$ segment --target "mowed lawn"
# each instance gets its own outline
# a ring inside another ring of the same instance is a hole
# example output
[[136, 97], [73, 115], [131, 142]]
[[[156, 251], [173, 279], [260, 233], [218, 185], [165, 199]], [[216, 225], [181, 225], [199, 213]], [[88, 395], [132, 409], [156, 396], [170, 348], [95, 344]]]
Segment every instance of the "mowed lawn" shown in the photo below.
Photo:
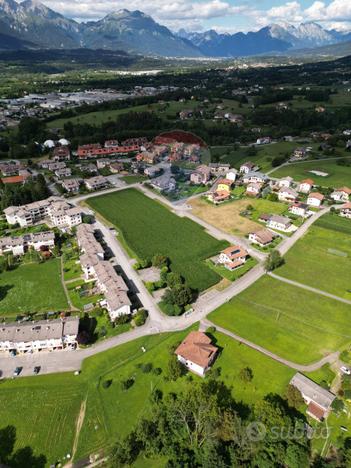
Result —
[[[351, 175], [351, 166], [339, 166], [335, 160], [333, 161], [312, 161], [287, 165], [273, 172], [272, 176], [279, 178], [290, 176], [296, 181], [300, 181], [306, 178], [312, 178], [317, 186], [318, 185], [329, 187], [340, 187], [344, 185], [350, 185]], [[316, 174], [309, 172], [312, 170], [320, 171], [330, 174], [325, 177], [314, 175]], [[350, 163], [351, 159], [349, 159]]]
[[[29, 445], [36, 455], [45, 454], [48, 466], [60, 460], [64, 466], [63, 457], [67, 454], [72, 454], [72, 449], [76, 435], [76, 423], [82, 404], [86, 399], [86, 408], [84, 420], [78, 441], [78, 449], [75, 456], [76, 461], [104, 449], [109, 449], [119, 437], [125, 436], [135, 425], [139, 417], [148, 415], [150, 408], [150, 397], [154, 389], [158, 388], [164, 393], [181, 391], [192, 384], [185, 375], [174, 382], [165, 379], [170, 349], [180, 342], [190, 331], [186, 330], [181, 332], [144, 337], [97, 355], [84, 361], [81, 375], [75, 377], [72, 373], [24, 378], [7, 381], [1, 384], [0, 401], [0, 428], [10, 425], [15, 426], [17, 433], [16, 449]], [[220, 377], [227, 385], [232, 387], [232, 393], [236, 401], [251, 404], [271, 392], [283, 395], [294, 371], [251, 349], [239, 344], [230, 338], [216, 332], [214, 337], [217, 345], [221, 348], [221, 353], [213, 366], [221, 369]], [[250, 367], [253, 372], [253, 380], [248, 383], [243, 382], [238, 375], [243, 367]], [[144, 363], [149, 363], [162, 369], [161, 374], [143, 373], [139, 366]], [[122, 390], [121, 382], [128, 378], [134, 378], [134, 385], [127, 391]], [[103, 388], [104, 380], [112, 380], [110, 388]], [[201, 378], [193, 375], [194, 381], [201, 382]], [[144, 354], [141, 349], [142, 345], [147, 350]], [[149, 466], [144, 459], [144, 466]]]
[[[276, 214], [281, 214], [288, 208], [285, 204], [262, 199], [252, 199], [247, 198], [230, 202], [217, 206], [211, 204], [205, 200], [197, 198], [188, 202], [192, 207], [192, 213], [207, 222], [228, 233], [237, 235], [244, 236], [251, 232], [264, 227], [256, 221], [262, 213]], [[250, 204], [254, 209], [252, 220], [239, 214], [246, 209]]]
[[67, 310], [68, 306], [67, 301], [61, 280], [60, 259], [53, 259], [40, 264], [26, 264], [18, 266], [16, 269], [1, 273], [0, 278], [0, 315], [8, 315], [29, 312], [41, 312]]
[[77, 379], [73, 374], [66, 374], [22, 378], [11, 380], [7, 380], [1, 383], [0, 400], [0, 430], [9, 425], [16, 428], [16, 441], [14, 451], [30, 446], [36, 456], [45, 455], [48, 466], [55, 464], [60, 460], [64, 462], [64, 458], [67, 454], [71, 454], [76, 430], [76, 422], [82, 402], [87, 392], [84, 383]]
[[89, 199], [88, 204], [110, 222], [120, 230], [119, 237], [129, 248], [132, 254], [141, 259], [150, 259], [156, 254], [162, 254], [170, 257], [172, 270], [181, 274], [186, 280], [190, 287], [202, 291], [219, 282], [221, 278], [204, 263], [206, 259], [216, 254], [228, 245], [226, 242], [219, 241], [210, 236], [197, 224], [186, 218], [181, 218], [172, 213], [169, 209], [157, 202], [152, 200], [137, 190], [133, 189], [128, 189], [115, 193]]
[[351, 220], [328, 214], [319, 219], [298, 242], [293, 247], [285, 256], [286, 263], [276, 271], [277, 274], [299, 282], [328, 292], [346, 299], [351, 299]]
[[303, 364], [309, 364], [320, 359], [327, 354], [343, 347], [351, 341], [351, 332], [349, 328], [351, 317], [351, 307], [338, 301], [324, 297], [266, 276], [209, 315], [211, 321], [289, 360]]

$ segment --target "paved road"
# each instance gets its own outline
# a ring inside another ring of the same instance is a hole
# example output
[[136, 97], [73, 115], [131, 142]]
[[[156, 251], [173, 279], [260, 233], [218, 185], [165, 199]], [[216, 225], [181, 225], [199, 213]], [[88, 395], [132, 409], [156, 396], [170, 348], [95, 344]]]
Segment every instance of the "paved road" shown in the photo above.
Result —
[[302, 237], [304, 236], [313, 223], [317, 221], [320, 217], [329, 212], [331, 207], [326, 207], [315, 213], [311, 217], [307, 219], [301, 227], [296, 231], [294, 233], [291, 237], [287, 237], [278, 247], [279, 252], [284, 256], [290, 248]]
[[338, 301], [346, 304], [351, 305], [351, 301], [329, 293], [325, 291], [318, 289], [312, 287], [286, 278], [273, 273], [268, 273], [270, 276], [278, 280], [292, 285], [312, 292]]
[[203, 326], [209, 327], [213, 326], [220, 332], [245, 345], [253, 349], [278, 362], [298, 371], [303, 372], [311, 372], [319, 369], [327, 363], [332, 364], [338, 361], [339, 356], [338, 352], [333, 353], [326, 356], [319, 361], [308, 365], [301, 365], [285, 359], [260, 346], [233, 333], [224, 328], [218, 326], [208, 320], [203, 321]]

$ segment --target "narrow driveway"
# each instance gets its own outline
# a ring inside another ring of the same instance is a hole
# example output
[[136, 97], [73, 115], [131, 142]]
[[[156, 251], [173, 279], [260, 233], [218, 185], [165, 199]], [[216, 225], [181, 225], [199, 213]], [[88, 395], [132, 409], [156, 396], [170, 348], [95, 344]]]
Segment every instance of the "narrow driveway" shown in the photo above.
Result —
[[278, 275], [271, 272], [272, 273], [268, 273], [269, 275], [270, 276], [278, 280], [292, 285], [312, 292], [332, 299], [346, 304], [351, 305], [351, 301], [329, 293], [325, 291], [300, 283]]

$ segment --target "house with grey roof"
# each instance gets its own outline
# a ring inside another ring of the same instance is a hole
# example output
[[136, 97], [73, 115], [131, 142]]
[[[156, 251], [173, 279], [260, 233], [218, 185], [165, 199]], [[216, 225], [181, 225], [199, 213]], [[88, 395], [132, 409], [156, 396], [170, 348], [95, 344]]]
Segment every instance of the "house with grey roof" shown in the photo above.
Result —
[[0, 352], [14, 352], [22, 353], [45, 351], [53, 351], [65, 349], [75, 350], [77, 346], [77, 338], [79, 327], [79, 317], [64, 317], [59, 319], [24, 322], [0, 323]]
[[320, 421], [324, 420], [329, 414], [333, 402], [336, 397], [334, 394], [317, 384], [313, 381], [300, 373], [296, 373], [289, 383], [299, 390], [305, 402], [308, 406], [306, 411], [308, 415], [317, 420]]

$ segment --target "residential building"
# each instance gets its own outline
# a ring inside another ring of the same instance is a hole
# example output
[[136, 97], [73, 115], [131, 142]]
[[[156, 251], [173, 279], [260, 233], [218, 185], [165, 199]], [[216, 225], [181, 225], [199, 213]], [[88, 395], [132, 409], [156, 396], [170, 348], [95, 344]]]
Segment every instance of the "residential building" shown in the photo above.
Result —
[[61, 161], [70, 160], [70, 158], [71, 156], [69, 147], [66, 145], [64, 146], [59, 146], [54, 148], [53, 151], [53, 160], [56, 161]]
[[296, 201], [298, 197], [298, 193], [293, 189], [288, 187], [283, 187], [279, 190], [278, 195], [278, 197], [279, 201], [290, 202], [294, 202]]
[[227, 172], [225, 178], [233, 181], [234, 183], [237, 177], [238, 172], [237, 170], [232, 168], [233, 169], [229, 169], [231, 170]]
[[4, 255], [6, 253], [11, 252], [15, 255], [22, 255], [32, 248], [38, 251], [44, 248], [53, 248], [55, 245], [55, 234], [51, 231], [44, 231], [46, 232], [31, 233], [25, 234], [21, 236], [11, 237], [4, 237], [0, 238], [0, 255]]
[[225, 175], [230, 169], [230, 164], [222, 163], [211, 163], [210, 162], [209, 167], [211, 171], [211, 175], [216, 176]]
[[83, 145], [78, 147], [77, 154], [78, 158], [81, 159], [98, 158], [108, 156], [114, 156], [118, 154], [126, 154], [130, 152], [136, 152], [140, 150], [140, 146], [136, 144], [126, 145], [107, 147], [103, 147], [99, 144], [92, 144], [88, 145]]
[[64, 179], [62, 182], [62, 187], [69, 193], [76, 193], [79, 191], [80, 185], [80, 180], [78, 179], [73, 178], [71, 179]]
[[267, 221], [267, 227], [271, 228], [272, 229], [276, 229], [280, 231], [286, 232], [290, 230], [292, 226], [292, 224], [291, 220], [287, 217], [282, 216], [278, 215], [270, 215]]
[[314, 185], [314, 181], [311, 179], [304, 179], [298, 186], [298, 192], [299, 192], [307, 194], [311, 191]]
[[58, 169], [55, 171], [55, 175], [59, 178], [61, 178], [70, 177], [72, 173], [70, 168], [66, 167], [67, 168]]
[[249, 240], [253, 243], [258, 245], [262, 247], [265, 247], [271, 244], [276, 237], [276, 234], [275, 234], [267, 229], [261, 229], [261, 230], [254, 232], [249, 233]]
[[60, 319], [50, 320], [44, 320], [33, 322], [26, 322], [0, 323], [0, 351], [7, 352], [28, 353], [26, 352], [52, 351], [66, 349], [74, 350], [77, 346], [77, 338], [79, 327], [79, 317], [65, 317]]
[[335, 190], [330, 196], [334, 201], [339, 202], [348, 202], [351, 194], [351, 189], [347, 187], [342, 187], [340, 188]]
[[308, 217], [309, 213], [309, 208], [307, 204], [300, 202], [296, 202], [289, 206], [289, 209], [288, 209], [291, 214], [305, 218]]
[[218, 263], [224, 265], [228, 270], [232, 271], [244, 265], [248, 257], [248, 252], [239, 245], [235, 245], [227, 248], [221, 252], [218, 258]]
[[339, 215], [346, 218], [351, 219], [351, 202], [347, 202], [339, 208]]
[[11, 225], [19, 223], [18, 224], [22, 227], [30, 226], [45, 220], [53, 226], [59, 227], [60, 229], [70, 228], [81, 223], [81, 211], [79, 207], [74, 207], [65, 200], [59, 197], [52, 196], [47, 199], [20, 206], [10, 206], [4, 210], [7, 222]]
[[291, 156], [290, 160], [297, 161], [306, 159], [307, 155], [307, 149], [303, 147], [299, 148], [296, 148], [293, 153], [292, 158]]
[[157, 190], [161, 191], [170, 192], [176, 190], [177, 186], [177, 185], [176, 181], [170, 172], [168, 172], [163, 174], [158, 177], [154, 178], [150, 181], [151, 186]]
[[99, 303], [108, 310], [111, 321], [115, 321], [118, 316], [131, 314], [131, 302], [128, 296], [128, 288], [122, 277], [118, 275], [112, 264], [104, 260], [104, 251], [102, 247], [95, 237], [94, 230], [91, 225], [82, 224], [77, 230], [77, 236], [78, 244], [83, 253], [80, 257], [80, 261], [86, 280], [94, 279], [99, 290], [104, 295], [104, 299]]
[[290, 177], [288, 176], [283, 178], [278, 181], [277, 186], [280, 188], [290, 188], [293, 182], [293, 179]]
[[248, 174], [248, 173], [257, 171], [259, 168], [256, 164], [250, 161], [248, 161], [240, 166], [239, 172], [243, 174]]
[[85, 185], [87, 189], [93, 191], [102, 189], [107, 187], [109, 184], [108, 180], [103, 176], [99, 175], [99, 176], [92, 177], [84, 180]]
[[106, 167], [110, 166], [111, 162], [112, 162], [111, 159], [103, 158], [96, 160], [97, 169], [104, 169]]
[[123, 168], [123, 163], [115, 162], [114, 162], [110, 164], [110, 171], [115, 174], [115, 173], [119, 173], [123, 171], [124, 167]]
[[268, 177], [264, 174], [260, 172], [254, 171], [250, 172], [248, 172], [243, 176], [243, 180], [244, 184], [253, 183], [258, 183], [263, 184], [268, 181]]
[[310, 416], [318, 421], [323, 421], [329, 414], [331, 410], [331, 406], [335, 398], [335, 395], [326, 389], [317, 384], [302, 374], [297, 372], [291, 380], [290, 384], [299, 390], [305, 402], [308, 406], [306, 412]]
[[225, 191], [230, 192], [233, 182], [232, 180], [228, 179], [220, 179], [216, 184], [216, 190], [220, 192]]
[[175, 351], [179, 362], [188, 368], [192, 372], [203, 377], [210, 368], [214, 361], [218, 352], [218, 348], [211, 344], [211, 339], [206, 334], [198, 331], [192, 331], [182, 342]]
[[63, 161], [56, 161], [48, 160], [44, 160], [38, 163], [41, 168], [46, 169], [52, 172], [56, 171], [57, 170], [62, 169], [66, 167], [66, 163]]
[[210, 181], [211, 175], [211, 170], [208, 166], [204, 165], [202, 165], [197, 168], [195, 172], [192, 173], [190, 177], [190, 181], [195, 184], [206, 184]]
[[322, 203], [325, 197], [324, 196], [324, 195], [318, 192], [314, 192], [309, 194], [307, 200], [307, 204], [314, 207], [319, 207]]
[[262, 188], [262, 184], [256, 183], [249, 183], [246, 188], [246, 195], [250, 196], [254, 196], [254, 197], [258, 196], [261, 192]]
[[224, 191], [210, 191], [207, 196], [208, 200], [214, 203], [214, 204], [218, 204], [228, 200], [231, 198], [231, 193], [226, 190]]

